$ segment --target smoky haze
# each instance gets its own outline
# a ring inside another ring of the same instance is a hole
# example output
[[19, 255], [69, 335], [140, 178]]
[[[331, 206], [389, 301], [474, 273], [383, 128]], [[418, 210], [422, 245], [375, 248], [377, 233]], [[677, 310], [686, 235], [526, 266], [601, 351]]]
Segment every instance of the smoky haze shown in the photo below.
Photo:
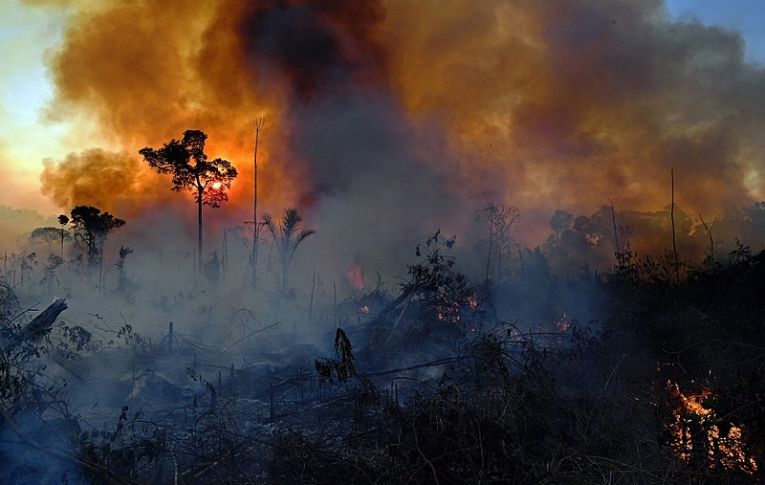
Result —
[[[481, 9], [470, 8], [470, 2], [373, 2], [273, 1], [257, 3], [225, 0], [203, 4], [181, 1], [159, 4], [106, 3], [97, 9], [77, 8], [48, 64], [57, 89], [50, 116], [64, 116], [73, 110], [91, 114], [109, 146], [89, 148], [47, 164], [42, 177], [42, 191], [64, 209], [81, 202], [118, 210], [138, 226], [142, 215], [176, 209], [190, 234], [194, 223], [188, 201], [166, 191], [167, 182], [144, 168], [135, 153], [141, 146], [157, 146], [193, 127], [209, 133], [209, 153], [232, 160], [241, 172], [225, 208], [210, 213], [208, 238], [220, 238], [223, 227], [235, 227], [250, 219], [252, 118], [267, 114], [269, 124], [262, 134], [259, 175], [261, 212], [279, 213], [284, 207], [298, 207], [320, 233], [311, 248], [344, 268], [387, 249], [394, 261], [411, 251], [413, 235], [394, 242], [378, 235], [425, 233], [441, 226], [470, 243], [474, 211], [490, 199], [520, 208], [523, 217], [517, 237], [529, 245], [545, 242], [551, 212], [561, 207], [578, 214], [591, 214], [612, 199], [619, 210], [656, 211], [669, 204], [669, 169], [677, 174], [676, 202], [690, 214], [702, 213], [710, 220], [735, 206], [747, 207], [762, 197], [763, 68], [744, 62], [742, 38], [735, 32], [691, 22], [671, 22], [661, 1], [484, 2]], [[639, 251], [664, 252], [664, 237], [643, 237]]]
[[[94, 134], [89, 144], [44, 161], [39, 190], [71, 220], [0, 207], [0, 357], [21, 369], [0, 396], [0, 456], [13, 462], [0, 478], [34, 470], [48, 444], [66, 443], [82, 455], [55, 457], [64, 464], [43, 472], [81, 484], [96, 462], [143, 481], [231, 482], [223, 476], [287, 478], [303, 467], [295, 481], [308, 481], [306, 458], [326, 443], [343, 452], [318, 459], [365, 482], [397, 460], [425, 459], [415, 467], [396, 470], [389, 483], [439, 481], [433, 461], [456, 475], [481, 464], [471, 483], [533, 471], [548, 481], [567, 482], [559, 470], [595, 468], [610, 479], [619, 467], [649, 482], [661, 474], [675, 481], [684, 460], [698, 477], [697, 458], [715, 461], [708, 472], [725, 472], [720, 452], [754, 474], [765, 461], [758, 416], [733, 436], [729, 413], [701, 405], [726, 382], [738, 412], [758, 408], [735, 400], [743, 394], [740, 367], [762, 377], [759, 286], [765, 246], [765, 141], [765, 67], [745, 62], [743, 41], [738, 33], [690, 21], [671, 21], [662, 0], [210, 0], [67, 2], [41, 0], [29, 8], [51, 9], [67, 18], [60, 41], [45, 57], [55, 94], [45, 111], [48, 121], [86, 119], [80, 134]], [[696, 425], [675, 402], [697, 388]], [[754, 442], [758, 463], [726, 445]], [[660, 451], [673, 430], [690, 448]], [[48, 421], [50, 406], [62, 406], [64, 419]], [[692, 427], [715, 426], [708, 443]], [[548, 447], [532, 468], [525, 459]], [[475, 414], [461, 412], [473, 401], [482, 405]], [[386, 457], [367, 474], [370, 457]], [[487, 462], [513, 468], [484, 471]], [[666, 426], [659, 410], [680, 427]], [[466, 449], [471, 460], [453, 462]]]

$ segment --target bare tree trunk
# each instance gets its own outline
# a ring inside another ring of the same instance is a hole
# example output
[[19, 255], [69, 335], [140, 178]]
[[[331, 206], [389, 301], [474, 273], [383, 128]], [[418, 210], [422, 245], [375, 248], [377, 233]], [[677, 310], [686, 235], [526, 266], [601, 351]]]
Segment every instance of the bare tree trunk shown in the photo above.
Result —
[[337, 297], [336, 284], [334, 280], [333, 282], [333, 298], [334, 318], [335, 328], [337, 329], [338, 327], [337, 304]]
[[490, 274], [491, 253], [493, 249], [494, 237], [493, 228], [490, 224], [489, 244], [488, 247], [486, 267], [485, 276], [485, 286], [489, 287], [488, 286]]
[[502, 282], [503, 277], [502, 270], [502, 251], [504, 243], [504, 237], [502, 237], [499, 242], [498, 261], [498, 272], [497, 279], [499, 284], [503, 283]]
[[37, 341], [44, 337], [49, 332], [59, 315], [68, 308], [65, 299], [61, 298], [57, 298], [44, 310], [38, 314], [35, 318], [24, 327], [20, 333], [15, 336], [12, 345], [27, 341]]
[[313, 323], [312, 322], [312, 314], [314, 298], [314, 295], [316, 283], [316, 270], [315, 268], [313, 269], [312, 286], [310, 295], [310, 299], [308, 313], [309, 324]]
[[280, 252], [280, 262], [282, 269], [282, 282], [281, 287], [282, 293], [286, 292], [288, 284], [288, 275], [289, 267], [291, 262], [290, 247], [290, 239], [288, 235], [283, 235], [281, 243]]
[[715, 223], [717, 219], [713, 220], [711, 224], [707, 224], [703, 217], [700, 213], [699, 216], [708, 236], [710, 247], [710, 258], [713, 262], [714, 258], [714, 243], [712, 230]]
[[282, 262], [282, 278], [281, 287], [282, 293], [285, 293], [288, 285], [288, 263], [285, 259]]
[[612, 218], [612, 223], [614, 235], [614, 238], [616, 249], [617, 256], [621, 251], [620, 245], [619, 243], [617, 226], [615, 218], [615, 210], [613, 201], [610, 201], [611, 214]]
[[252, 274], [253, 290], [257, 285], [257, 270], [259, 243], [259, 237], [257, 211], [258, 197], [258, 177], [257, 170], [258, 168], [257, 161], [259, 141], [259, 135], [265, 126], [266, 120], [263, 116], [254, 121], [254, 125], [256, 133], [255, 143], [253, 155], [253, 233], [252, 262]]
[[674, 196], [674, 173], [672, 168], [671, 170], [671, 215], [672, 235], [672, 239], [674, 259], [675, 269], [676, 283], [680, 284], [679, 283], [679, 259], [677, 250], [676, 239], [675, 223], [674, 212], [675, 207]]
[[104, 245], [104, 241], [102, 240], [99, 245], [99, 278], [98, 282], [99, 286], [99, 292], [103, 293], [103, 269]]
[[198, 203], [197, 201], [198, 209], [198, 253], [197, 264], [201, 275], [202, 266], [203, 266], [202, 260], [203, 254], [203, 218], [202, 214], [203, 210], [202, 194], [200, 190], [198, 197]]
[[256, 128], [256, 135], [253, 159], [253, 234], [252, 259], [252, 274], [253, 290], [257, 285], [257, 268], [258, 246], [259, 242], [258, 239], [258, 230], [257, 207], [258, 196], [257, 157], [260, 130]]
[[229, 259], [228, 252], [227, 230], [225, 227], [223, 230], [223, 242], [221, 263], [221, 267], [223, 275], [222, 281], [224, 286], [227, 280], [228, 260]]

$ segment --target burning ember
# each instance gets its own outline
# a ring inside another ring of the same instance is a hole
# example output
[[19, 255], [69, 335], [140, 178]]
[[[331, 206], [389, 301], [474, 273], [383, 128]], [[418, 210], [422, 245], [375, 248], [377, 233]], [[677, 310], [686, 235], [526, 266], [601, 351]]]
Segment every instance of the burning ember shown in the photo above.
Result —
[[363, 267], [359, 264], [354, 264], [346, 273], [346, 277], [348, 281], [355, 289], [360, 290], [364, 289], [364, 274]]
[[557, 329], [561, 332], [565, 332], [569, 329], [571, 325], [570, 321], [567, 316], [566, 312], [563, 312], [559, 320], [555, 324]]
[[684, 394], [676, 383], [668, 380], [669, 393], [681, 405], [673, 411], [673, 420], [670, 427], [673, 438], [671, 446], [678, 457], [684, 461], [690, 461], [694, 455], [699, 456], [705, 447], [710, 469], [720, 466], [727, 470], [739, 470], [751, 474], [758, 470], [758, 466], [754, 458], [747, 456], [743, 439], [743, 431], [741, 426], [731, 425], [727, 433], [723, 433], [718, 425], [719, 419], [715, 414], [713, 410], [704, 406], [704, 402], [714, 397], [710, 390], [703, 389], [697, 394]]
[[459, 323], [460, 319], [460, 315], [453, 312], [458, 311], [458, 306], [451, 310], [453, 311], [448, 314], [444, 312], [437, 312], [436, 317], [438, 321], [448, 321], [452, 323]]

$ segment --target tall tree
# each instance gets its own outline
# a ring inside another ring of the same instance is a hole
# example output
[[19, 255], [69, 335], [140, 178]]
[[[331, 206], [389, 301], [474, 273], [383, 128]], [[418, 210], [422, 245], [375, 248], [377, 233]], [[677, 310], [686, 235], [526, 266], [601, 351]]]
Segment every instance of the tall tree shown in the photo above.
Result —
[[70, 222], [75, 226], [75, 239], [82, 243], [86, 246], [88, 261], [88, 265], [92, 268], [95, 264], [99, 264], [99, 287], [102, 283], [103, 271], [103, 249], [108, 236], [111, 231], [125, 225], [126, 221], [115, 217], [107, 212], [102, 212], [98, 208], [90, 206], [78, 206], [71, 210], [71, 217]]
[[277, 248], [282, 273], [281, 286], [282, 291], [286, 290], [288, 282], [288, 271], [297, 249], [305, 239], [315, 233], [315, 231], [302, 228], [303, 219], [298, 213], [296, 209], [285, 209], [284, 213], [277, 227], [270, 215], [267, 214], [263, 216], [263, 223], [268, 229]]
[[502, 261], [503, 254], [511, 248], [512, 240], [508, 233], [511, 227], [516, 223], [520, 216], [519, 210], [514, 207], [507, 207], [502, 204], [488, 202], [484, 208], [478, 211], [476, 220], [486, 222], [488, 231], [488, 239], [487, 258], [485, 276], [485, 285], [489, 283], [492, 258], [493, 253], [496, 252], [497, 276], [497, 282], [502, 283], [503, 272]]
[[69, 217], [64, 214], [60, 214], [57, 219], [61, 227], [61, 252], [60, 257], [64, 260], [64, 247], [65, 231], [65, 227], [69, 222]]
[[253, 122], [255, 130], [255, 139], [253, 155], [253, 242], [251, 258], [253, 289], [257, 284], [257, 268], [259, 227], [257, 215], [258, 195], [258, 158], [259, 136], [265, 127], [266, 121], [266, 117], [260, 117]]
[[207, 136], [204, 132], [197, 130], [186, 130], [181, 141], [173, 139], [158, 150], [147, 147], [139, 151], [147, 163], [159, 173], [172, 175], [172, 190], [179, 192], [185, 190], [191, 192], [197, 205], [198, 233], [198, 244], [197, 261], [198, 267], [202, 269], [203, 253], [203, 206], [207, 205], [213, 208], [217, 208], [228, 199], [227, 191], [238, 174], [236, 168], [227, 160], [219, 158], [210, 161], [204, 152]]

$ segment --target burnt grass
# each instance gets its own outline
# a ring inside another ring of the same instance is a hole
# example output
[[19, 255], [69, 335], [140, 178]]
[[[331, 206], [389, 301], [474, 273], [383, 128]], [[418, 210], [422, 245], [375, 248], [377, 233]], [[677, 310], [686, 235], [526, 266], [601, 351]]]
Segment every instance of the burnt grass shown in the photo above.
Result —
[[[82, 328], [56, 326], [46, 337], [18, 342], [25, 329], [10, 288], [3, 290], [0, 439], [0, 482], [5, 483], [235, 483], [313, 484], [464, 483], [628, 484], [649, 483], [761, 483], [765, 476], [765, 256], [740, 247], [726, 261], [676, 267], [670, 259], [641, 260], [624, 253], [612, 274], [585, 276], [605, 317], [600, 322], [568, 322], [564, 329], [554, 325], [526, 326], [498, 319], [495, 309], [536, 292], [550, 292], [557, 282], [551, 275], [538, 280], [532, 289], [523, 279], [474, 287], [437, 250], [409, 269], [410, 281], [391, 295], [378, 288], [344, 304], [350, 310], [371, 303], [381, 310], [366, 320], [347, 318], [325, 333], [329, 353], [310, 346], [291, 346], [288, 336], [271, 351], [253, 349], [251, 366], [198, 370], [180, 348], [163, 356], [193, 383], [192, 392], [179, 393], [156, 376], [142, 376], [143, 389], [154, 386], [154, 395], [166, 393], [162, 406], [142, 406], [140, 399], [113, 403], [114, 414], [96, 427], [65, 400], [65, 385], [46, 376], [49, 360], [67, 354], [72, 369], [104, 353]], [[110, 353], [136, 360], [159, 352], [128, 328], [117, 337], [126, 344]], [[688, 395], [705, 395], [701, 403], [708, 419], [686, 411], [674, 388]], [[728, 430], [738, 428], [741, 457], [726, 456]], [[671, 426], [679, 422], [686, 433], [680, 438]], [[714, 425], [718, 439], [708, 438]]]

